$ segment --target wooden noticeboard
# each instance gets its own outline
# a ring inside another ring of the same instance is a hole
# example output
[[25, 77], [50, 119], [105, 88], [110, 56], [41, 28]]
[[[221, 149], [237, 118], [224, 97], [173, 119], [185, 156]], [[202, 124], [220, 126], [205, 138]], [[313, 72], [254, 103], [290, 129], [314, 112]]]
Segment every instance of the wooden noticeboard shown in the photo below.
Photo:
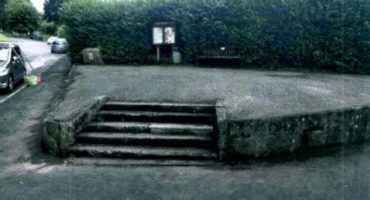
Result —
[[161, 22], [159, 23], [155, 23], [153, 26], [153, 45], [156, 46], [157, 61], [159, 62], [160, 60], [160, 46], [167, 45], [172, 45], [172, 46], [176, 44], [176, 24], [171, 22]]
[[175, 45], [176, 43], [176, 27], [175, 23], [167, 22], [162, 22], [160, 23], [155, 23], [153, 26], [153, 45]]

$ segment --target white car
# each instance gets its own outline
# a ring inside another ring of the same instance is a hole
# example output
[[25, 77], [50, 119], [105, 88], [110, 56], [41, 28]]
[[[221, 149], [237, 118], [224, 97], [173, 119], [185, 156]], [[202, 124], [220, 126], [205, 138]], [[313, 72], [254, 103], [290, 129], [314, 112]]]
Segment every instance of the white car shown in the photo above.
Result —
[[49, 45], [50, 45], [55, 41], [59, 38], [58, 37], [52, 36], [48, 38], [47, 43]]
[[54, 41], [51, 45], [51, 53], [66, 53], [68, 50], [69, 46], [67, 40], [63, 38], [58, 38], [58, 39]]

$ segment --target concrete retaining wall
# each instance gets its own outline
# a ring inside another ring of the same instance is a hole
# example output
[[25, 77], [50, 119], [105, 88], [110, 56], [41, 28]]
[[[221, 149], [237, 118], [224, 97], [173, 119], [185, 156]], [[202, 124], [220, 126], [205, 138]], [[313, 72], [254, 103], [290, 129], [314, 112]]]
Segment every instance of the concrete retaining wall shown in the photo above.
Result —
[[[349, 143], [361, 142], [370, 140], [370, 106], [356, 107], [334, 111], [328, 111], [324, 112], [271, 118], [238, 120], [230, 119], [227, 115], [226, 108], [222, 103], [218, 102], [216, 106], [218, 141], [217, 140], [220, 160], [235, 159], [242, 157], [263, 157], [278, 154], [296, 151], [302, 149]], [[99, 97], [94, 100], [92, 104], [83, 106], [74, 113], [63, 119], [53, 117], [53, 113], [44, 120], [43, 145], [47, 152], [55, 155], [66, 156], [69, 148], [74, 142], [75, 134], [88, 123], [107, 100], [107, 97]]]
[[104, 96], [95, 98], [92, 104], [83, 106], [75, 112], [68, 116], [62, 119], [55, 117], [59, 113], [50, 113], [48, 117], [44, 120], [43, 127], [43, 146], [46, 151], [51, 154], [60, 156], [65, 157], [70, 146], [74, 143], [75, 139], [75, 133], [79, 132], [82, 127], [92, 120], [93, 117], [96, 113], [108, 99]]
[[227, 158], [244, 157], [262, 157], [282, 153], [295, 151], [301, 149], [341, 144], [360, 142], [369, 140], [370, 136], [370, 107], [355, 107], [341, 110], [310, 114], [273, 118], [242, 120], [237, 120], [227, 119], [221, 120], [222, 124], [220, 129], [221, 147], [223, 157]]

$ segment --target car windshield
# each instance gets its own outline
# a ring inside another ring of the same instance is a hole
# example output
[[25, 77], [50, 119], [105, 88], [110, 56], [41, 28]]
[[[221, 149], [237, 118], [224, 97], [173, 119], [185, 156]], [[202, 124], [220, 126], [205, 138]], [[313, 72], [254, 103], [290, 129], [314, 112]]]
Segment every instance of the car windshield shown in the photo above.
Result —
[[54, 43], [51, 44], [55, 45], [59, 45], [66, 44], [66, 40], [64, 39], [58, 39], [52, 42]]
[[0, 65], [1, 65], [7, 61], [9, 57], [9, 47], [1, 46], [0, 47]]

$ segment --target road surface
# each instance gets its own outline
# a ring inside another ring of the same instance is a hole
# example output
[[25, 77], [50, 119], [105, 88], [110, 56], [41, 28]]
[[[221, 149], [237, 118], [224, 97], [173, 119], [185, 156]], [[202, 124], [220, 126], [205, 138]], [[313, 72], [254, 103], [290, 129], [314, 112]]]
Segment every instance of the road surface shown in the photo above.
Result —
[[[50, 51], [50, 46], [47, 45], [46, 42], [41, 42], [32, 40], [22, 39], [13, 39], [13, 43], [14, 42], [20, 46], [27, 59], [27, 60], [31, 62], [27, 64], [27, 69], [28, 73], [33, 71], [35, 73], [34, 69], [35, 70], [39, 73], [46, 71], [48, 67], [65, 55], [61, 54], [51, 54]], [[31, 63], [32, 67], [30, 64]]]
[[[38, 86], [32, 87], [26, 87], [23, 82], [18, 86], [16, 91], [11, 94], [4, 92], [0, 93], [0, 170], [4, 165], [9, 165], [23, 159], [29, 158], [30, 152], [29, 147], [39, 152], [41, 151], [39, 138], [40, 138], [41, 129], [40, 126], [48, 107], [63, 81], [64, 76], [68, 71], [70, 64], [68, 57], [65, 55], [50, 55], [49, 48], [45, 43], [28, 40], [17, 39], [16, 43], [20, 45], [25, 55], [36, 67], [33, 71], [30, 69], [29, 73], [35, 73], [39, 74], [43, 73], [44, 82]], [[41, 65], [40, 60], [44, 63]]]
[[[26, 66], [28, 74], [41, 74], [46, 71], [46, 70], [60, 59], [66, 55], [60, 54], [50, 54], [50, 48], [45, 42], [41, 42], [32, 40], [24, 39], [12, 39], [12, 41], [20, 46], [26, 60]], [[0, 91], [0, 104], [11, 99], [15, 95], [25, 89], [25, 85], [22, 83], [16, 86], [15, 90], [12, 94], [8, 94], [4, 91]]]

